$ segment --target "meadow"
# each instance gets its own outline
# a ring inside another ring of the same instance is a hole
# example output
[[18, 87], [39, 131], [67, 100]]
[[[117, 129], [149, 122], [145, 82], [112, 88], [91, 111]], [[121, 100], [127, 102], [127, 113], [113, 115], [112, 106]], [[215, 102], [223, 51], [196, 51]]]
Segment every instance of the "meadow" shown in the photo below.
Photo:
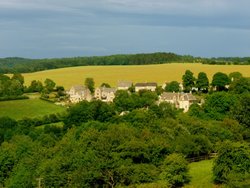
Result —
[[127, 80], [135, 82], [156, 82], [160, 85], [164, 84], [163, 83], [175, 80], [177, 81], [181, 81], [183, 75], [187, 69], [191, 70], [196, 77], [200, 71], [206, 72], [211, 82], [213, 74], [217, 72], [223, 72], [228, 74], [235, 71], [241, 72], [243, 76], [250, 77], [250, 65], [209, 65], [194, 63], [172, 63], [170, 64], [146, 65], [115, 66], [85, 66], [65, 68], [23, 74], [25, 78], [25, 84], [29, 85], [32, 80], [39, 80], [43, 82], [47, 77], [55, 81], [57, 85], [61, 85], [68, 89], [73, 85], [79, 84], [83, 84], [86, 77], [93, 77], [97, 87], [101, 85], [100, 84], [104, 82], [108, 83], [112, 86], [116, 87], [119, 80]]
[[219, 187], [215, 185], [214, 185], [212, 181], [212, 172], [213, 160], [202, 160], [204, 161], [194, 162], [189, 164], [190, 173], [191, 177], [191, 181], [189, 185], [185, 186], [185, 188], [208, 188]]
[[38, 117], [42, 117], [46, 115], [65, 112], [65, 107], [55, 105], [55, 104], [44, 101], [37, 98], [32, 99], [22, 100], [4, 101], [0, 102], [0, 117], [7, 116], [18, 120], [23, 118], [26, 117], [31, 118]]

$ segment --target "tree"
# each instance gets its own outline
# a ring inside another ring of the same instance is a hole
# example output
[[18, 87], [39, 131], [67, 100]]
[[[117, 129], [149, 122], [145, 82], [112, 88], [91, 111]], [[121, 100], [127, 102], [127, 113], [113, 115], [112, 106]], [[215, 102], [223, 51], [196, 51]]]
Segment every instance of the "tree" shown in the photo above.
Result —
[[17, 73], [13, 74], [13, 75], [11, 79], [14, 80], [18, 80], [23, 86], [24, 82], [24, 78], [20, 73]]
[[95, 83], [93, 79], [94, 78], [86, 78], [85, 81], [85, 86], [89, 89], [91, 93], [94, 93], [95, 88], [94, 87]]
[[222, 92], [217, 92], [207, 96], [203, 107], [206, 116], [207, 116], [210, 118], [217, 120], [221, 120], [225, 118], [226, 116], [230, 114], [230, 111], [233, 106], [237, 103], [237, 97], [234, 95], [230, 93]]
[[218, 72], [214, 74], [213, 79], [211, 85], [215, 87], [217, 91], [222, 91], [226, 89], [226, 85], [229, 85], [230, 81], [228, 76], [224, 73], [220, 72]]
[[243, 77], [241, 73], [239, 72], [233, 72], [229, 74], [229, 77], [230, 81], [234, 82], [235, 81]]
[[160, 175], [161, 179], [167, 181], [170, 185], [172, 187], [180, 187], [184, 185], [185, 184], [190, 182], [190, 177], [188, 173], [188, 164], [184, 157], [183, 156], [179, 154], [173, 153], [166, 157], [166, 158], [164, 161], [162, 168], [162, 172]]
[[249, 128], [250, 128], [250, 94], [244, 94], [246, 95], [242, 95], [239, 101], [232, 106], [231, 111], [232, 117], [238, 121], [240, 123], [244, 125]]
[[170, 92], [179, 92], [180, 91], [180, 87], [178, 82], [177, 81], [173, 81], [169, 83], [168, 83], [165, 88], [165, 91]]
[[191, 88], [194, 87], [195, 77], [194, 77], [192, 72], [190, 70], [186, 70], [186, 71], [182, 78], [184, 90], [185, 92], [189, 92], [193, 89]]
[[196, 82], [196, 85], [199, 91], [208, 92], [209, 85], [209, 81], [207, 76], [206, 73], [202, 72], [201, 71], [198, 75], [198, 78]]
[[56, 85], [56, 83], [52, 80], [47, 78], [44, 82], [45, 86], [45, 88], [46, 88], [48, 92], [52, 92], [54, 89]]
[[19, 96], [23, 94], [23, 86], [20, 82], [19, 80], [12, 80], [10, 85], [8, 89], [9, 91], [9, 95], [14, 96]]
[[34, 80], [30, 83], [32, 84], [28, 87], [28, 92], [41, 92], [43, 89], [43, 85], [41, 81], [38, 81]]
[[237, 79], [232, 82], [231, 83], [229, 88], [229, 92], [230, 91], [237, 94], [245, 93], [249, 93], [250, 91], [250, 78], [246, 78], [242, 77], [242, 78]]
[[246, 145], [239, 143], [233, 143], [229, 141], [227, 141], [222, 144], [218, 151], [218, 156], [215, 160], [213, 168], [214, 180], [217, 183], [223, 183], [229, 185], [229, 187], [249, 187], [250, 183], [246, 181], [250, 176], [250, 154], [249, 150], [250, 148]]
[[111, 88], [111, 86], [107, 83], [103, 83], [102, 82], [101, 87]]
[[63, 86], [56, 86], [57, 95], [60, 97], [61, 96], [65, 96], [66, 94], [65, 95], [65, 90]]

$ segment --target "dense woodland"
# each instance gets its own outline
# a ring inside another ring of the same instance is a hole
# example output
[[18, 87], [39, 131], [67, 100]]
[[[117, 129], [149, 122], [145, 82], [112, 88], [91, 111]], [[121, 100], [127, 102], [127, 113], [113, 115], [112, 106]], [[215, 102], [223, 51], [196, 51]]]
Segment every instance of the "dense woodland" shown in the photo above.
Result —
[[158, 64], [178, 62], [179, 63], [193, 63], [216, 64], [250, 64], [250, 57], [238, 58], [240, 57], [216, 58], [205, 58], [195, 57], [187, 55], [179, 55], [172, 53], [157, 52], [159, 53], [140, 54], [120, 55], [103, 56], [83, 57], [65, 58], [43, 59], [28, 59], [15, 57], [7, 58], [0, 58], [0, 73], [23, 73], [40, 71], [45, 70], [61, 68], [66, 67], [80, 66], [93, 65], [139, 65]]
[[[84, 101], [70, 107], [65, 114], [53, 114], [42, 118], [15, 120], [8, 117], [0, 117], [0, 187], [37, 187], [40, 180], [41, 187], [179, 187], [189, 183], [190, 179], [187, 159], [217, 153], [213, 167], [214, 183], [219, 184], [225, 184], [231, 187], [250, 187], [250, 81], [237, 73], [233, 73], [228, 76], [222, 73], [215, 73], [211, 85], [218, 90], [209, 89], [209, 83], [205, 73], [200, 73], [198, 78], [194, 78], [192, 72], [187, 70], [183, 78], [184, 89], [189, 92], [194, 85], [199, 88], [197, 95], [205, 98], [203, 105], [193, 104], [188, 113], [184, 113], [167, 103], [156, 104], [158, 92], [142, 91], [138, 93], [123, 91], [117, 92], [113, 103], [106, 103], [99, 101], [88, 102]], [[55, 90], [55, 84], [49, 79], [41, 91]], [[34, 82], [28, 89], [33, 92], [42, 85]], [[4, 77], [9, 82], [21, 79], [20, 74], [8, 79]], [[64, 126], [58, 126], [51, 123], [62, 122]], [[166, 86], [166, 90], [176, 88]], [[177, 83], [171, 83], [173, 87]]]

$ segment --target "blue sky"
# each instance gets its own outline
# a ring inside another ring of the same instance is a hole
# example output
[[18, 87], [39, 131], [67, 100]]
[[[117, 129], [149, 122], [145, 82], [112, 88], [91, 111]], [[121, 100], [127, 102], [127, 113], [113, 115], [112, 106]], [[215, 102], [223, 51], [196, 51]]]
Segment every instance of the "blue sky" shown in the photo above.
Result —
[[45, 58], [58, 57], [104, 55], [129, 53], [164, 52], [172, 52], [180, 54], [188, 54], [196, 56], [214, 57], [223, 56], [250, 56], [250, 0], [131, 0], [0, 0], [0, 57], [6, 57], [15, 56], [33, 58]]

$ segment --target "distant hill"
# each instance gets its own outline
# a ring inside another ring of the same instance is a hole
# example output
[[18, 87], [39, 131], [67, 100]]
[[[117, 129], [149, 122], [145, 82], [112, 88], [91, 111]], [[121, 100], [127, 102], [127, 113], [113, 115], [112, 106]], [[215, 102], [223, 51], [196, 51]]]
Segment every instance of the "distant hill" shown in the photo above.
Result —
[[160, 64], [177, 62], [184, 63], [182, 62], [192, 63], [215, 64], [250, 64], [250, 57], [241, 58], [237, 57], [213, 58], [210, 59], [206, 58], [195, 57], [187, 55], [178, 55], [174, 53], [158, 52], [157, 53], [137, 54], [125, 54], [106, 56], [79, 57], [65, 58], [40, 59], [31, 59], [16, 57], [0, 58], [0, 73], [13, 73], [18, 72], [22, 73], [35, 72], [45, 70], [61, 68], [66, 67], [85, 66], [90, 65], [137, 65]]

